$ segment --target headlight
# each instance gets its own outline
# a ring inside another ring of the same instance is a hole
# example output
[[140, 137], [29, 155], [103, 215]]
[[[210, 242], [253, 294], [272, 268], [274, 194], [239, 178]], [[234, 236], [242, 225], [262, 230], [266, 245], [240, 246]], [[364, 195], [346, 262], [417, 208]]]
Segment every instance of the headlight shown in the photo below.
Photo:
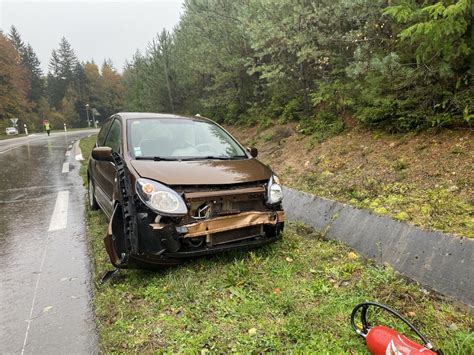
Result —
[[270, 205], [273, 205], [281, 202], [283, 198], [283, 194], [281, 186], [279, 184], [279, 180], [277, 176], [273, 175], [268, 182], [267, 195], [266, 203]]
[[136, 191], [142, 202], [155, 212], [166, 215], [175, 216], [181, 216], [187, 214], [187, 208], [185, 203], [181, 197], [177, 193], [177, 192], [155, 181], [147, 179], [139, 178], [136, 182]]

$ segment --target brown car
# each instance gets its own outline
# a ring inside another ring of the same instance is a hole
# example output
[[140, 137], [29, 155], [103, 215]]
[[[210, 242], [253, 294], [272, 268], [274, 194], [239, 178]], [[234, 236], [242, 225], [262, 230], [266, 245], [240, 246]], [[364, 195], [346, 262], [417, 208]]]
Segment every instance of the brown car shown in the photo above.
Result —
[[254, 148], [246, 149], [218, 124], [201, 116], [190, 117], [167, 114], [143, 113], [118, 113], [107, 120], [100, 131], [88, 167], [89, 194], [90, 208], [101, 209], [111, 219], [105, 241], [107, 251], [113, 265], [120, 268], [140, 268], [179, 263], [188, 258], [234, 249], [260, 246], [277, 240], [283, 229], [282, 191], [279, 181], [270, 168], [255, 159], [258, 151]]

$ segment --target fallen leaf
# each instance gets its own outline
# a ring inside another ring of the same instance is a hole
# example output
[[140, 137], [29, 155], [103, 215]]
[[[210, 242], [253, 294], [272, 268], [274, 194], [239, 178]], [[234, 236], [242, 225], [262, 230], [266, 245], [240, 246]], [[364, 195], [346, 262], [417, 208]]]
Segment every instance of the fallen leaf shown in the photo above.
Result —
[[54, 306], [47, 306], [43, 308], [43, 313], [46, 313], [50, 311], [53, 307]]
[[417, 314], [413, 311], [411, 311], [406, 314], [410, 317], [415, 317], [416, 315]]
[[248, 334], [253, 336], [254, 335], [258, 334], [257, 333], [257, 329], [255, 328], [251, 328], [248, 330]]
[[273, 288], [273, 293], [277, 295], [281, 293], [281, 289], [279, 288]]
[[454, 331], [458, 330], [458, 326], [454, 323], [452, 323], [449, 327], [449, 329]]
[[347, 258], [351, 260], [354, 260], [358, 258], [358, 255], [354, 252], [350, 252], [347, 254]]
[[292, 261], [293, 263], [293, 259], [289, 257], [286, 257], [286, 261], [291, 263]]

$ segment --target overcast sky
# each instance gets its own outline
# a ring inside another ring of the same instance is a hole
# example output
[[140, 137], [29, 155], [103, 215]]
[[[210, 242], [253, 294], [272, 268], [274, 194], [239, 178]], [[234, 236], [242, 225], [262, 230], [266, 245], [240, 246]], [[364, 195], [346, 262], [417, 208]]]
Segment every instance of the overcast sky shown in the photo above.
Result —
[[126, 59], [130, 59], [138, 48], [143, 51], [154, 36], [164, 28], [170, 30], [178, 23], [182, 8], [183, 0], [138, 0], [120, 1], [98, 0], [94, 1], [76, 0], [32, 0], [28, 1], [18, 0], [0, 0], [0, 28], [7, 34], [11, 25], [15, 25], [21, 35], [23, 40], [30, 43], [41, 61], [43, 69], [46, 73], [52, 49], [57, 48], [61, 37], [65, 36], [72, 45], [80, 61], [93, 60], [99, 65], [107, 58], [111, 59], [116, 67], [121, 71]]

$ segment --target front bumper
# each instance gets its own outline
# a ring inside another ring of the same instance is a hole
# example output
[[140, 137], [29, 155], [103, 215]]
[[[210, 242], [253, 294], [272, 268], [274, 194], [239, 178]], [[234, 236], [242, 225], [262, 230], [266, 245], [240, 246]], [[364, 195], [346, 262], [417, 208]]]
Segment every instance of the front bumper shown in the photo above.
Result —
[[[252, 211], [206, 219], [200, 221], [179, 226], [166, 223], [152, 223], [147, 226], [147, 230], [140, 234], [140, 238], [160, 240], [164, 242], [155, 250], [143, 250], [138, 254], [129, 256], [128, 265], [122, 265], [113, 241], [117, 239], [117, 234], [114, 235], [114, 224], [114, 216], [112, 216], [107, 236], [105, 240], [106, 247], [111, 261], [114, 266], [124, 268], [143, 268], [166, 265], [179, 264], [185, 259], [234, 250], [258, 247], [271, 243], [279, 239], [283, 228], [285, 215], [283, 211]], [[199, 245], [191, 246], [193, 241], [198, 241]], [[166, 247], [173, 244], [174, 248]]]

